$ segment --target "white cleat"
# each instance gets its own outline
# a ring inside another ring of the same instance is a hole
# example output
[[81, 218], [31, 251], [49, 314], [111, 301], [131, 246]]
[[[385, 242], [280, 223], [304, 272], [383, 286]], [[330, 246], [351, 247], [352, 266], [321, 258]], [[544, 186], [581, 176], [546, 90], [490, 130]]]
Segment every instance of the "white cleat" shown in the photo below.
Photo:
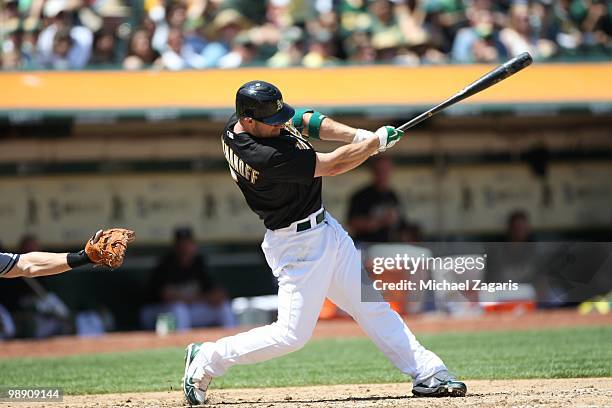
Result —
[[206, 400], [206, 394], [208, 387], [212, 380], [211, 376], [206, 375], [201, 379], [195, 379], [192, 377], [188, 376], [188, 370], [191, 363], [201, 348], [202, 343], [190, 343], [185, 350], [185, 368], [184, 375], [182, 382], [185, 399], [190, 406], [204, 404]]

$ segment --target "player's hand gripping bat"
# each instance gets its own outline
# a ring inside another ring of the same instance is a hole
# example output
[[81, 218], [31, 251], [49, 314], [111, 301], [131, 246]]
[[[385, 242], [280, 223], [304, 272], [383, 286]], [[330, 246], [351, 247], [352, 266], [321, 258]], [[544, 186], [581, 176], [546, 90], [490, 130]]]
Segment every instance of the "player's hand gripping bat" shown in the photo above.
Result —
[[414, 126], [441, 111], [473, 95], [486, 89], [507, 78], [530, 65], [533, 60], [529, 53], [525, 52], [499, 66], [469, 85], [448, 99], [397, 128], [403, 131]]

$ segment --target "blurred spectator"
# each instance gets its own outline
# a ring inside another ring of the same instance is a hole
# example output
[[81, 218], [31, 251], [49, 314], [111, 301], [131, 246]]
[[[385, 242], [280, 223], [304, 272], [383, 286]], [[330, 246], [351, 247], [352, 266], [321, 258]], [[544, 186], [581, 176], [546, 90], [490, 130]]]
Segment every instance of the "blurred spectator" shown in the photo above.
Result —
[[93, 51], [91, 59], [89, 62], [90, 65], [111, 65], [119, 63], [116, 53], [115, 55], [116, 39], [113, 30], [103, 29], [94, 34]]
[[[217, 14], [211, 23], [208, 35], [208, 40], [199, 35], [197, 30], [189, 30], [189, 38], [185, 38], [182, 28], [175, 27], [183, 18], [179, 17], [173, 22], [166, 36], [167, 44], [163, 47], [162, 58], [163, 66], [168, 69], [175, 70], [190, 68], [207, 68], [220, 66], [221, 58], [229, 54], [233, 44], [235, 53], [227, 58], [224, 62], [229, 67], [236, 63], [236, 59], [247, 60], [254, 58], [254, 51], [249, 39], [246, 35], [237, 39], [242, 30], [248, 26], [246, 19], [236, 11], [227, 9]], [[162, 48], [157, 44], [157, 50]], [[157, 42], [154, 36], [153, 43]], [[160, 35], [156, 32], [156, 38]]]
[[352, 33], [344, 42], [344, 46], [346, 51], [349, 56], [349, 62], [355, 64], [370, 64], [376, 62], [376, 51], [372, 43], [371, 34], [368, 30], [359, 30]]
[[311, 41], [309, 45], [308, 51], [302, 60], [302, 65], [309, 68], [315, 68], [325, 66], [337, 65], [339, 61], [335, 56], [335, 49], [334, 40], [331, 33], [325, 31], [321, 31]]
[[278, 48], [275, 54], [267, 60], [267, 65], [273, 67], [282, 67], [299, 66], [303, 57], [304, 39], [303, 29], [293, 26], [283, 32], [283, 36], [278, 43]]
[[508, 215], [506, 229], [505, 240], [508, 244], [503, 245], [499, 244], [490, 244], [486, 251], [488, 255], [487, 260], [487, 266], [485, 276], [486, 282], [506, 282], [510, 280], [519, 283], [528, 283], [535, 284], [538, 279], [536, 264], [536, 246], [531, 243], [533, 239], [527, 213], [522, 210], [515, 210]]
[[38, 62], [43, 68], [60, 69], [81, 69], [85, 67], [89, 60], [92, 51], [93, 35], [89, 29], [83, 26], [71, 26], [72, 11], [64, 8], [68, 2], [60, 0], [47, 0], [44, 7], [44, 14], [46, 21], [49, 25], [41, 32], [37, 42]]
[[159, 10], [157, 7], [151, 15], [156, 24], [154, 34], [152, 40], [152, 45], [154, 49], [161, 53], [165, 51], [168, 43], [170, 30], [174, 29], [182, 31], [186, 21], [187, 15], [186, 13], [187, 9], [186, 5], [180, 2], [169, 2], [167, 8]]
[[213, 67], [218, 66], [220, 58], [229, 53], [236, 38], [242, 31], [247, 29], [250, 25], [248, 21], [243, 15], [236, 11], [231, 9], [227, 9], [218, 13], [212, 22], [213, 33], [209, 33], [209, 38], [214, 40], [207, 44], [201, 54], [206, 62], [206, 67]]
[[470, 13], [470, 27], [463, 28], [459, 30], [455, 38], [452, 50], [452, 59], [457, 62], [466, 63], [490, 63], [498, 61], [507, 57], [507, 52], [504, 46], [499, 39], [499, 32], [494, 24], [494, 17], [492, 11], [487, 9], [482, 9]]
[[39, 33], [39, 23], [38, 19], [26, 19], [23, 27], [24, 31], [21, 40], [21, 48], [20, 46], [22, 67], [27, 68], [36, 68], [36, 46]]
[[568, 49], [574, 49], [582, 44], [584, 51], [605, 51], [609, 53], [612, 46], [610, 39], [612, 35], [612, 2], [603, 0], [562, 0], [557, 2], [555, 9], [555, 14], [559, 27], [559, 32], [557, 36], [557, 41], [561, 47]]
[[[450, 53], [455, 36], [459, 29], [466, 26], [465, 2], [458, 0], [422, 0], [422, 6], [425, 14], [424, 27], [427, 32], [431, 42], [440, 50], [444, 53]], [[475, 0], [472, 4], [473, 7], [482, 7], [482, 1]], [[488, 8], [488, 5], [483, 6]]]
[[192, 53], [202, 54], [206, 48], [209, 43], [205, 38], [203, 30], [204, 27], [202, 19], [196, 20], [190, 20], [186, 22], [183, 30], [185, 39], [185, 45]]
[[39, 27], [38, 19], [30, 18], [20, 20], [16, 15], [16, 9], [10, 5], [17, 3], [15, 2], [9, 2], [4, 11], [0, 10], [0, 21], [3, 21], [0, 25], [0, 57], [3, 68], [10, 69], [29, 68], [33, 66], [36, 38]]
[[292, 0], [274, 0], [264, 1], [242, 0], [222, 0], [222, 10], [234, 10], [243, 16], [247, 16], [254, 24], [261, 25], [265, 24], [267, 17], [266, 15], [268, 3], [287, 3]]
[[[609, 51], [611, 47], [612, 27], [612, 2], [603, 0], [576, 0], [571, 2], [570, 7], [570, 13], [573, 18], [578, 24], [583, 33], [582, 40], [587, 47], [598, 47], [602, 46]], [[560, 3], [568, 3], [568, 1], [560, 1]]]
[[285, 0], [268, 0], [266, 8], [266, 19], [267, 21], [263, 24], [269, 24], [282, 30], [283, 30], [293, 25], [293, 16], [291, 15], [290, 6], [291, 1]]
[[[372, 44], [377, 51], [376, 58], [379, 61], [391, 63], [400, 63], [401, 48], [414, 38], [408, 40], [405, 36], [396, 15], [393, 11], [392, 5], [389, 0], [375, 0], [370, 5], [368, 9], [372, 17]], [[412, 59], [408, 60], [404, 59], [404, 63], [411, 65], [417, 65], [418, 61], [415, 56], [411, 55]], [[409, 18], [405, 13], [402, 17]], [[422, 42], [423, 38], [416, 40]]]
[[123, 62], [123, 69], [134, 70], [157, 66], [161, 67], [161, 63], [160, 54], [151, 47], [150, 36], [146, 30], [142, 29], [143, 30], [137, 30], [133, 35], [130, 41], [128, 55]]
[[392, 4], [389, 0], [375, 0], [369, 5], [368, 10], [372, 18], [372, 31], [375, 33], [386, 33], [395, 38], [400, 42], [404, 40], [402, 31], [396, 15], [393, 11]]
[[14, 70], [22, 68], [22, 64], [21, 57], [18, 51], [13, 50], [6, 52], [2, 55], [2, 69], [7, 70]]
[[533, 241], [533, 238], [529, 221], [527, 213], [522, 210], [516, 210], [509, 214], [507, 223], [506, 236], [506, 242], [528, 242]]
[[219, 68], [235, 68], [252, 64], [256, 56], [257, 50], [247, 33], [241, 33], [234, 39], [231, 51], [219, 59]]
[[393, 170], [391, 159], [387, 156], [380, 154], [371, 158], [370, 168], [372, 172], [372, 183], [351, 196], [348, 219], [351, 233], [354, 239], [361, 242], [387, 242], [391, 241], [399, 228], [401, 220], [401, 210], [399, 200], [390, 186], [390, 181]]
[[231, 311], [230, 305], [225, 292], [222, 288], [214, 283], [207, 269], [204, 257], [197, 253], [197, 246], [190, 228], [180, 228], [175, 231], [174, 249], [161, 259], [153, 274], [149, 290], [150, 304], [141, 309], [141, 321], [142, 327], [148, 330], [154, 329], [158, 315], [165, 313], [171, 313], [176, 320], [176, 330], [185, 330], [192, 327], [215, 326], [231, 327], [235, 325], [235, 319]]
[[[17, 69], [21, 67], [20, 47], [21, 45], [21, 32], [19, 19], [15, 17], [9, 17], [5, 20], [2, 20], [3, 24], [0, 28], [3, 41], [1, 50], [3, 68], [8, 69]], [[10, 16], [12, 13], [6, 13], [4, 14]]]
[[200, 55], [189, 52], [184, 46], [184, 39], [182, 31], [180, 29], [174, 28], [169, 31], [167, 37], [167, 46], [163, 52], [161, 58], [163, 65], [163, 67], [172, 70], [180, 70], [188, 68], [197, 68], [204, 65]]
[[14, 19], [19, 19], [19, 0], [2, 0], [2, 8], [0, 8], [0, 17], [2, 17], [2, 21], [5, 22], [10, 21]]
[[366, 2], [358, 0], [348, 1], [350, 0], [343, 0], [339, 2], [338, 11], [339, 17], [339, 30], [341, 35], [345, 38], [349, 37], [356, 32], [370, 32], [372, 24], [372, 16], [367, 11]]
[[151, 17], [147, 15], [142, 20], [140, 27], [140, 29], [145, 31], [148, 35], [150, 41], [155, 32], [156, 25], [152, 18]]
[[[373, 34], [372, 41], [372, 45], [376, 53], [376, 61], [384, 63], [400, 63], [400, 52], [401, 40], [397, 34], [398, 33], [388, 32], [380, 32]], [[411, 55], [412, 58], [408, 59], [405, 58], [403, 62], [407, 65], [418, 65], [418, 60], [415, 55]]]
[[526, 3], [515, 3], [510, 9], [508, 27], [501, 30], [499, 37], [511, 57], [516, 56], [523, 52], [528, 52], [535, 58], [539, 58], [543, 59], [551, 57], [556, 51], [556, 45], [551, 41], [547, 39], [538, 37], [530, 23], [529, 5]]
[[556, 42], [561, 50], [573, 52], [577, 50], [581, 45], [582, 41], [582, 34], [577, 23], [571, 14], [570, 5], [571, 2], [567, 0], [556, 1], [554, 2], [541, 0], [536, 2], [532, 6], [532, 24], [537, 35], [551, 40]]

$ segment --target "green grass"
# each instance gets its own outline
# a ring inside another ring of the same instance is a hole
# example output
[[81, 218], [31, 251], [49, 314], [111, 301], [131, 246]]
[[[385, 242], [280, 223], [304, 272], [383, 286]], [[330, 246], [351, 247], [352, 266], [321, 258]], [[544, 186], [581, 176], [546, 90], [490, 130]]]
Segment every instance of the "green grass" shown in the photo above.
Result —
[[[451, 370], [465, 379], [563, 378], [612, 376], [612, 326], [531, 331], [484, 332], [419, 336], [420, 342], [440, 356]], [[75, 356], [56, 358], [25, 358], [0, 360], [0, 386], [60, 386], [68, 394], [178, 390], [183, 368], [183, 350], [178, 347], [145, 351]], [[409, 381], [406, 377], [397, 371], [373, 345], [369, 340], [360, 338], [313, 340], [302, 350], [284, 357], [255, 365], [234, 367], [225, 376], [214, 381], [213, 388], [267, 387], [354, 383], [375, 383]]]

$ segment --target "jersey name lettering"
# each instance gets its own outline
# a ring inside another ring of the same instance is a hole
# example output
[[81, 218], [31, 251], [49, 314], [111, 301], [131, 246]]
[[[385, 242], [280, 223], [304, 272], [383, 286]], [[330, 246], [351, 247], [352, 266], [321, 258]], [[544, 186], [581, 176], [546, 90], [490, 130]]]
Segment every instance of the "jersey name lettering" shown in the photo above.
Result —
[[255, 170], [247, 164], [235, 154], [231, 148], [222, 140], [222, 143], [224, 156], [229, 165], [231, 174], [235, 181], [237, 181], [236, 177], [236, 173], [240, 174], [246, 180], [253, 184], [257, 181], [259, 175], [259, 171]]

